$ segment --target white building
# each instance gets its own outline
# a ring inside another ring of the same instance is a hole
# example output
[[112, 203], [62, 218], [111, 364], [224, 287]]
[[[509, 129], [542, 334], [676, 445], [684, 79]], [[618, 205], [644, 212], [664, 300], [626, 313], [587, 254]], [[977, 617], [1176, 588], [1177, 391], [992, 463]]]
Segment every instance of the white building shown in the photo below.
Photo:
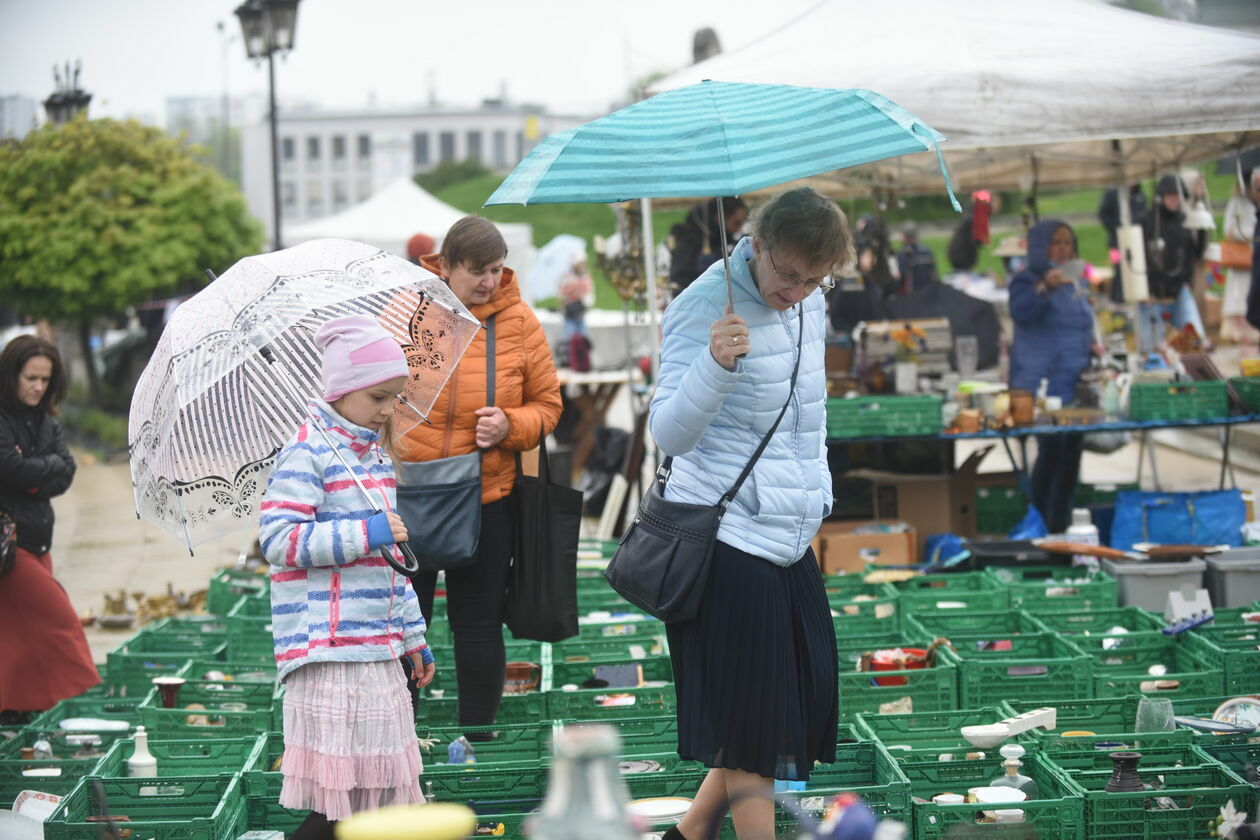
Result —
[[[308, 221], [339, 212], [364, 200], [400, 176], [427, 171], [442, 162], [472, 159], [495, 171], [509, 171], [533, 145], [547, 135], [585, 123], [590, 118], [547, 114], [543, 108], [488, 102], [479, 108], [425, 106], [410, 110], [310, 111], [281, 111], [278, 127], [282, 224]], [[242, 189], [252, 213], [263, 222], [271, 236], [272, 208], [271, 162], [268, 125], [266, 119], [241, 128]]]
[[0, 139], [10, 138], [20, 140], [39, 124], [40, 104], [34, 99], [18, 95], [0, 96]]

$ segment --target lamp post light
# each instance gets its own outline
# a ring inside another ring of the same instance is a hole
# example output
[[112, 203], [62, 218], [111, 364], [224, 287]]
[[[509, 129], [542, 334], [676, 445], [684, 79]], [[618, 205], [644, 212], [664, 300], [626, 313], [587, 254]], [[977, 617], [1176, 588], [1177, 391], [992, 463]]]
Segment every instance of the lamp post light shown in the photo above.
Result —
[[64, 77], [60, 68], [54, 66], [53, 71], [55, 83], [55, 90], [43, 103], [48, 119], [55, 125], [63, 125], [85, 110], [93, 95], [81, 89], [78, 82], [82, 64], [77, 60], [72, 71], [69, 62], [65, 64]]
[[241, 24], [246, 51], [250, 59], [267, 59], [269, 79], [269, 122], [270, 132], [274, 246], [277, 251], [281, 248], [281, 216], [277, 122], [274, 58], [277, 53], [287, 52], [293, 48], [298, 0], [247, 0], [234, 11]]

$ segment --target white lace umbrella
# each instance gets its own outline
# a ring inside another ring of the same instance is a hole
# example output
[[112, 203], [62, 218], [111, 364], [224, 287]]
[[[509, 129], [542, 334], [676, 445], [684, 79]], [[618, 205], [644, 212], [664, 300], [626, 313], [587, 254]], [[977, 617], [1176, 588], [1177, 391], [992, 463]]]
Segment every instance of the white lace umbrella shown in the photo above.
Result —
[[312, 337], [325, 320], [361, 313], [376, 318], [404, 347], [411, 372], [403, 412], [413, 426], [428, 411], [480, 326], [440, 279], [421, 267], [362, 243], [325, 239], [242, 260], [174, 311], [134, 392], [129, 419], [130, 458], [137, 513], [190, 547], [257, 524], [259, 506], [277, 451], [308, 415], [307, 400], [320, 394], [320, 355]]

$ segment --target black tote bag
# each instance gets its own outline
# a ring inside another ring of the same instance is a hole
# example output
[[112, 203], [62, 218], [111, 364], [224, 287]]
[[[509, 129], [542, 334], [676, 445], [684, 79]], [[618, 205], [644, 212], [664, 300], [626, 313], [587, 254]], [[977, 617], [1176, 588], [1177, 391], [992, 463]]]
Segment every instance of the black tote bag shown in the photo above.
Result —
[[[408, 544], [416, 558], [420, 571], [434, 571], [471, 565], [476, 558], [481, 528], [482, 469], [482, 451], [428, 461], [413, 462], [399, 461], [395, 463], [397, 512], [406, 525], [410, 536]], [[487, 405], [495, 405], [495, 324], [493, 314], [487, 321]]]
[[505, 602], [505, 621], [514, 638], [556, 643], [578, 634], [578, 611], [576, 581], [577, 550], [583, 499], [581, 491], [551, 482], [545, 432], [540, 440], [538, 477], [525, 476], [521, 471], [519, 452], [517, 456], [517, 480], [512, 495], [515, 522], [514, 551]]

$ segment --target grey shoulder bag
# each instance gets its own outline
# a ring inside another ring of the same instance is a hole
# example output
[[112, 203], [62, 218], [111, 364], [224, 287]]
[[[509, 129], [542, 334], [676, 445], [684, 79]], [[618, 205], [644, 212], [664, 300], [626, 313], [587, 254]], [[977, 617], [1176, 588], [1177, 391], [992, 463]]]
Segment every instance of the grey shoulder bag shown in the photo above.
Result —
[[692, 620], [699, 610], [721, 520], [777, 429], [792, 399], [799, 370], [803, 332], [803, 305], [800, 310], [798, 340], [787, 401], [735, 482], [713, 506], [665, 500], [664, 493], [674, 459], [666, 457], [642, 502], [633, 522], [624, 535], [604, 574], [611, 587], [632, 604], [664, 622], [679, 623]]
[[[480, 536], [482, 483], [482, 451], [429, 461], [396, 463], [397, 485], [397, 511], [406, 524], [410, 537], [408, 544], [414, 553], [421, 571], [433, 571], [470, 565], [475, 559]], [[495, 321], [492, 315], [487, 322], [487, 406], [495, 402]]]

